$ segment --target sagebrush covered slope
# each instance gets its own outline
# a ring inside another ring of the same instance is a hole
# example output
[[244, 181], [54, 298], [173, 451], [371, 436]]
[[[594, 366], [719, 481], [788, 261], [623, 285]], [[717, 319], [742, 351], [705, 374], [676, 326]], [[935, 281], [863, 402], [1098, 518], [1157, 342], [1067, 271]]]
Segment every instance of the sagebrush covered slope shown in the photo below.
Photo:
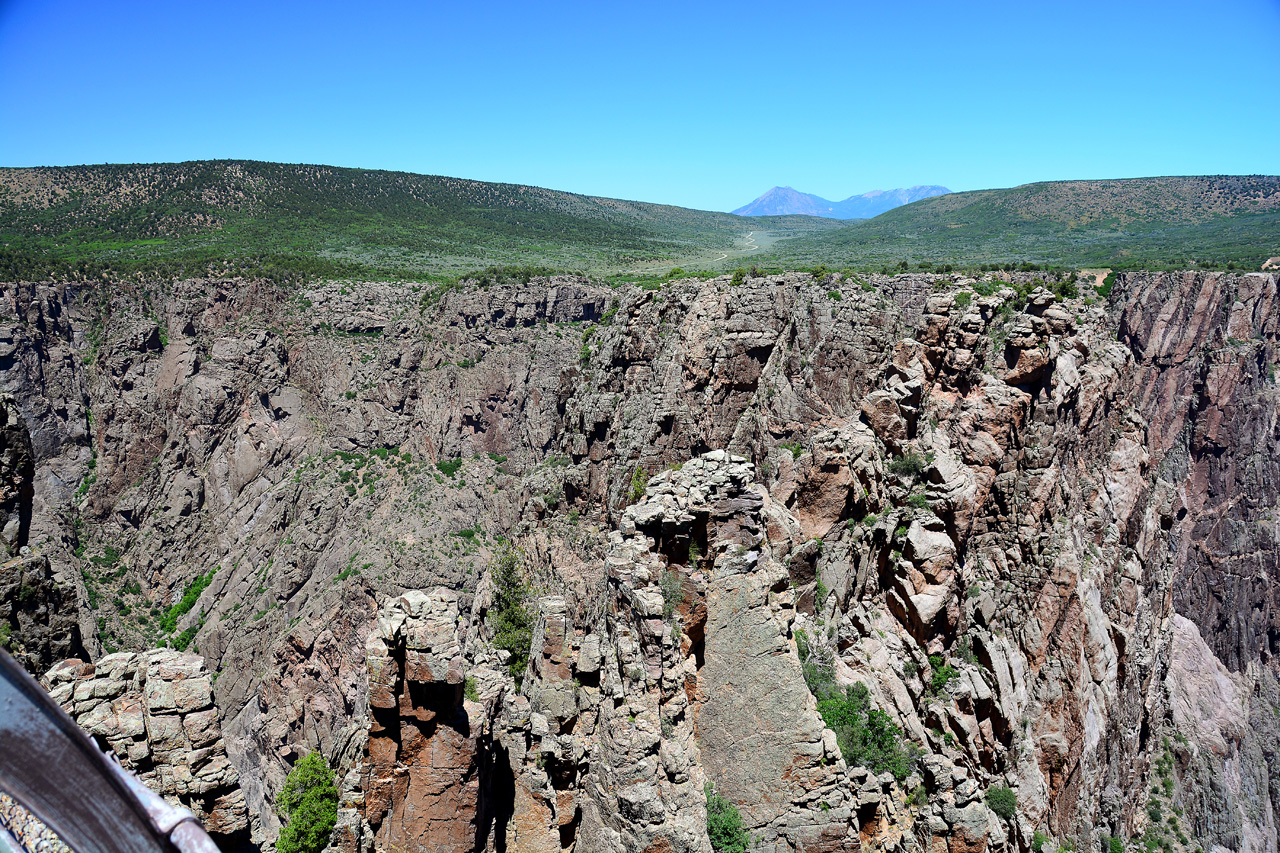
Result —
[[923, 200], [890, 211], [874, 219], [785, 243], [771, 257], [771, 262], [870, 265], [928, 262], [964, 265], [1019, 262], [1082, 267], [1148, 268], [1224, 267], [1228, 262], [1246, 269], [1259, 269], [1266, 259], [1280, 254], [1280, 176], [1192, 176], [1111, 180], [1045, 182], [1012, 188], [954, 193]]
[[16, 169], [0, 169], [0, 238], [11, 277], [106, 267], [118, 273], [189, 274], [193, 271], [275, 273], [282, 277], [394, 275], [416, 277], [500, 264], [537, 264], [609, 272], [651, 263], [704, 262], [730, 251], [752, 229], [777, 229], [784, 233], [830, 227], [832, 223], [805, 217], [770, 217], [761, 222], [713, 212], [580, 195], [533, 187], [400, 172], [244, 161], [200, 161], [187, 163]]
[[534, 187], [395, 172], [244, 161], [200, 161], [191, 163], [0, 169], [0, 277], [18, 280], [252, 275], [277, 281], [331, 279], [438, 279], [492, 266], [536, 266], [535, 272], [574, 270], [618, 278], [658, 277], [675, 267], [692, 270], [815, 267], [870, 269], [927, 263], [958, 268], [1026, 263], [1063, 267], [1259, 269], [1267, 258], [1280, 255], [1280, 177], [1232, 176], [1057, 182], [946, 195], [915, 202], [854, 226], [810, 216], [747, 217], [647, 203], [585, 196]]

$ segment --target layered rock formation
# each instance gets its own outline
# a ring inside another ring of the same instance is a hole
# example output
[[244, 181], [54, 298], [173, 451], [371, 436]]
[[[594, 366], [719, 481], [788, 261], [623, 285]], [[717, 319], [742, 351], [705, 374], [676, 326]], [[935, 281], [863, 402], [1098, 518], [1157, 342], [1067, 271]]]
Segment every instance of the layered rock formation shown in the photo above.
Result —
[[[318, 748], [345, 779], [340, 843], [348, 849], [707, 850], [705, 783], [733, 801], [762, 850], [925, 849], [969, 853], [1071, 844], [1096, 848], [1108, 837], [1177, 849], [1275, 851], [1279, 797], [1276, 654], [1278, 282], [1275, 275], [1121, 274], [1107, 300], [1022, 274], [979, 282], [946, 276], [816, 280], [808, 274], [671, 283], [657, 292], [561, 278], [487, 287], [331, 283], [292, 293], [238, 280], [169, 285], [3, 284], [4, 387], [31, 435], [29, 551], [75, 587], [89, 651], [190, 643], [219, 675], [214, 692], [256, 842], [278, 831], [272, 803], [294, 759]], [[914, 772], [900, 780], [846, 763], [804, 680], [799, 636], [923, 751]], [[501, 536], [514, 542], [535, 593], [531, 662], [518, 688], [493, 640], [491, 562]], [[986, 793], [1008, 785], [1017, 801], [1008, 819], [988, 808]]]
[[95, 664], [69, 659], [50, 670], [44, 682], [53, 696], [102, 747], [109, 750], [150, 788], [192, 810], [223, 850], [232, 850], [247, 841], [248, 823], [244, 795], [239, 786], [237, 773], [227, 758], [218, 712], [213, 703], [211, 680], [200, 657], [169, 650], [157, 650], [143, 654], [119, 653], [100, 658]]

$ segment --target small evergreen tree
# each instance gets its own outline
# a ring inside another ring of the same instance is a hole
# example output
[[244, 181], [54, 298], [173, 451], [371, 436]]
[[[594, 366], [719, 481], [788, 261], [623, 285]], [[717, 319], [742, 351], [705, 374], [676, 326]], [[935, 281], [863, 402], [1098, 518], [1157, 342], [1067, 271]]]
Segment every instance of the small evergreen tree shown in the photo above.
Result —
[[508, 669], [518, 688], [523, 678], [530, 652], [533, 619], [526, 606], [531, 591], [521, 572], [519, 551], [509, 543], [502, 543], [491, 566], [491, 577], [495, 588], [493, 602], [486, 618], [493, 633], [494, 646], [510, 653]]
[[633, 473], [630, 485], [629, 496], [631, 503], [635, 503], [643, 498], [649, 481], [649, 477], [642, 468], [637, 467]]
[[707, 829], [710, 842], [715, 853], [747, 853], [751, 840], [750, 836], [743, 827], [740, 813], [732, 802], [715, 793], [713, 785], [708, 782], [704, 790], [707, 802]]
[[335, 824], [339, 797], [334, 774], [321, 754], [313, 751], [298, 761], [288, 775], [285, 785], [277, 800], [279, 813], [287, 823], [282, 827], [276, 846], [277, 853], [317, 853], [328, 844]]

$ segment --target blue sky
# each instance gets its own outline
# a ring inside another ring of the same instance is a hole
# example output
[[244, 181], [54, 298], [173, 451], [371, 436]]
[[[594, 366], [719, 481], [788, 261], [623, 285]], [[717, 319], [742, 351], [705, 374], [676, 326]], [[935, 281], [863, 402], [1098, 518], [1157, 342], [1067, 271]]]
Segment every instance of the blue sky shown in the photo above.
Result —
[[1280, 37], [1280, 0], [1219, 0], [1215, 2], [815, 3], [568, 3], [84, 2], [69, 0], [0, 0], [0, 166], [240, 158], [405, 170], [517, 183], [711, 209], [732, 209], [777, 184], [831, 197], [926, 182], [971, 190], [1040, 180], [1181, 174], [1280, 172], [1280, 65], [1271, 54]]

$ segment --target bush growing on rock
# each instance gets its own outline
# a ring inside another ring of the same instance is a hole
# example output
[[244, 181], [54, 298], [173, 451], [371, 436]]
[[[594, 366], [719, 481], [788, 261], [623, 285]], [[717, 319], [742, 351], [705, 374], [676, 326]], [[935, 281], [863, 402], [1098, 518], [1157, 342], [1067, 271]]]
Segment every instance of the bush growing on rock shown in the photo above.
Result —
[[1010, 820], [1016, 812], [1016, 795], [1008, 786], [998, 786], [988, 789], [985, 799], [988, 806], [997, 816], [1004, 820]]
[[659, 583], [663, 598], [663, 619], [668, 622], [674, 614], [676, 609], [683, 600], [683, 581], [681, 576], [678, 572], [668, 569], [662, 573]]
[[923, 474], [929, 463], [925, 457], [913, 451], [908, 452], [891, 460], [886, 467], [890, 474], [905, 475], [915, 478]]
[[1067, 299], [1078, 297], [1079, 292], [1074, 275], [1075, 274], [1067, 279], [1053, 283], [1050, 288], [1053, 293], [1060, 298]]
[[707, 802], [707, 829], [710, 842], [715, 853], [747, 853], [752, 839], [742, 825], [742, 821], [739, 811], [732, 802], [715, 793], [713, 785], [708, 782], [704, 790]]
[[317, 752], [313, 752], [300, 759], [290, 772], [277, 801], [279, 812], [286, 822], [280, 833], [276, 846], [277, 853], [317, 853], [328, 845], [336, 820], [336, 814], [339, 797], [334, 774], [323, 757]]
[[1116, 274], [1110, 271], [1105, 277], [1102, 284], [1095, 289], [1100, 297], [1104, 298], [1108, 298], [1116, 279]]
[[494, 646], [509, 653], [508, 671], [519, 687], [528, 661], [532, 635], [533, 619], [526, 606], [530, 593], [530, 587], [522, 576], [519, 553], [511, 543], [504, 543], [494, 558], [491, 576], [495, 587], [493, 603], [488, 615]]
[[933, 670], [930, 685], [932, 692], [936, 694], [944, 690], [949, 682], [958, 675], [954, 667], [948, 664], [943, 664], [940, 657], [936, 656], [930, 656], [930, 663]]
[[632, 503], [638, 502], [644, 495], [650, 477], [638, 466], [633, 473], [630, 486], [629, 496]]
[[802, 666], [803, 676], [810, 690], [816, 697], [821, 698], [827, 691], [835, 689], [833, 656], [830, 650], [824, 646], [812, 644], [804, 630], [797, 630], [795, 634], [798, 653]]
[[870, 708], [869, 690], [860, 683], [846, 688], [842, 693], [834, 684], [818, 702], [818, 709], [826, 724], [836, 734], [842, 755], [850, 765], [865, 767], [878, 774], [888, 771], [899, 781], [904, 780], [913, 770], [920, 753], [919, 748], [908, 742], [903, 744], [901, 731], [886, 712]]
[[866, 767], [878, 774], [889, 770], [899, 782], [911, 774], [921, 750], [914, 744], [903, 741], [902, 733], [886, 712], [871, 708], [868, 688], [860, 683], [843, 689], [835, 683], [833, 655], [826, 647], [813, 643], [803, 631], [796, 631], [796, 641], [806, 682], [818, 701], [818, 710], [826, 725], [836, 734], [842, 755], [850, 765]]
[[459, 458], [450, 460], [441, 460], [436, 463], [437, 469], [452, 479], [463, 464], [463, 460]]

